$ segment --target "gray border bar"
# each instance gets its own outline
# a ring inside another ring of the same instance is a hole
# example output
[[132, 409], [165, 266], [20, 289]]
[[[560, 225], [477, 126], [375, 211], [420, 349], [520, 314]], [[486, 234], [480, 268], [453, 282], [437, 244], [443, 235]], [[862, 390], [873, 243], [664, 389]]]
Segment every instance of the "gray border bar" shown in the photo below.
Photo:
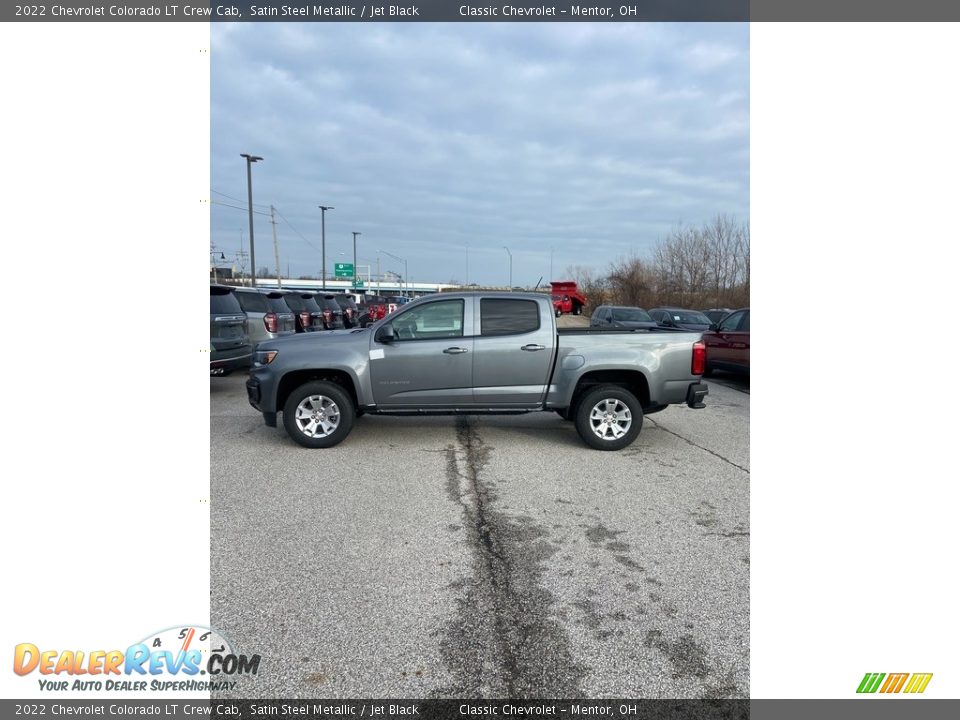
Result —
[[[942, 720], [960, 717], [960, 700], [891, 697], [832, 700], [662, 700], [640, 699], [566, 700], [482, 700], [460, 699], [433, 700], [387, 699], [382, 700], [304, 699], [186, 700], [180, 699], [134, 700], [126, 699], [64, 699], [0, 700], [0, 717], [7, 718], [34, 716], [131, 718], [158, 717], [168, 720], [199, 717], [243, 719], [266, 717], [296, 720], [337, 720], [378, 717], [384, 720], [418, 718], [426, 720], [526, 717], [565, 719], [585, 714], [615, 720], [808, 720]], [[276, 714], [265, 715], [254, 711], [254, 707], [276, 707]], [[607, 713], [584, 713], [583, 708], [608, 708]], [[505, 712], [508, 708], [535, 708], [533, 712]], [[576, 715], [570, 711], [575, 704], [581, 710]], [[495, 709], [496, 713], [482, 712], [483, 707]], [[464, 715], [463, 706], [473, 709]], [[374, 707], [380, 708], [376, 715], [371, 714]]]
[[40, 0], [37, 4], [0, 6], [0, 21], [117, 22], [395, 22], [594, 22], [679, 21], [744, 21], [749, 18], [750, 0], [585, 0], [406, 0], [261, 0], [212, 2], [208, 0], [194, 2], [135, 0], [62, 0], [55, 2]]
[[597, 0], [582, 3], [575, 0], [364, 0], [318, 0], [314, 2], [299, 0], [262, 0], [215, 2], [200, 0], [195, 2], [135, 0], [64, 0], [23, 4], [15, 0], [14, 5], [0, 4], [0, 22], [336, 22], [613, 22], [666, 21], [960, 21], [960, 3], [955, 0]]

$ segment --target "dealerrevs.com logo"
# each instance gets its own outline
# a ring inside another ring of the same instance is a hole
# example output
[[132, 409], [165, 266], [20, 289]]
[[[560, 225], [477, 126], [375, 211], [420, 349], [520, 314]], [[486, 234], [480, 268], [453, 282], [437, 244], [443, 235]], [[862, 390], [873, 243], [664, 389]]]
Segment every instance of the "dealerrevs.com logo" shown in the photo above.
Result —
[[236, 685], [236, 676], [258, 673], [260, 654], [247, 655], [237, 654], [225, 638], [210, 628], [194, 625], [170, 627], [152, 634], [122, 650], [71, 650], [41, 649], [31, 642], [15, 645], [13, 669], [18, 676], [29, 676], [36, 673], [40, 689], [47, 691], [191, 691], [232, 690]]
[[867, 694], [877, 693], [886, 694], [896, 694], [902, 692], [908, 694], [918, 694], [923, 693], [933, 676], [933, 673], [871, 673], [867, 672], [857, 688], [856, 693]]

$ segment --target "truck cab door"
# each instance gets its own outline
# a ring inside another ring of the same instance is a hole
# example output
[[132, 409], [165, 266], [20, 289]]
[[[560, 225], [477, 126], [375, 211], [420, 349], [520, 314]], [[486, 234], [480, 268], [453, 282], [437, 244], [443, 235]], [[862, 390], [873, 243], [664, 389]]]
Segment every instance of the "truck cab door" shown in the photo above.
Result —
[[475, 354], [473, 368], [474, 399], [478, 406], [493, 408], [532, 408], [544, 402], [553, 361], [555, 334], [550, 304], [530, 298], [480, 298], [477, 304], [475, 321], [477, 329], [474, 340]]
[[387, 340], [380, 331], [384, 325], [372, 334], [370, 350], [370, 373], [374, 399], [378, 407], [385, 409], [452, 409], [469, 406], [473, 402], [472, 375], [474, 356], [472, 299], [454, 298], [423, 302], [389, 316], [388, 325], [393, 329], [393, 337]]

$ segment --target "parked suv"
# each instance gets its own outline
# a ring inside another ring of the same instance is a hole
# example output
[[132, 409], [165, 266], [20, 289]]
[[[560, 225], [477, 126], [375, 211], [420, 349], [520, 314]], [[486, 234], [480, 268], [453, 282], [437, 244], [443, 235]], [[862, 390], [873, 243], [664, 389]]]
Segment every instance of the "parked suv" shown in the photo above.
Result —
[[360, 312], [356, 303], [351, 296], [344, 294], [337, 294], [334, 298], [342, 310], [342, 319], [344, 327], [349, 328], [359, 327], [359, 320]]
[[235, 288], [235, 294], [248, 319], [248, 330], [253, 346], [260, 342], [296, 332], [294, 313], [289, 308], [284, 301], [284, 296], [281, 292], [252, 288]]
[[323, 329], [323, 313], [316, 301], [313, 294], [309, 292], [292, 291], [284, 294], [284, 299], [289, 308], [295, 315], [297, 333], [310, 332]]
[[210, 348], [211, 352], [210, 375], [228, 375], [234, 370], [250, 366], [253, 348], [247, 332], [247, 318], [231, 286], [210, 285]]
[[711, 321], [702, 313], [698, 311], [671, 307], [658, 307], [650, 310], [648, 315], [662, 327], [669, 327], [693, 331], [705, 331], [710, 327]]
[[601, 305], [592, 313], [590, 325], [594, 327], [607, 327], [631, 329], [644, 328], [656, 328], [657, 324], [645, 310], [637, 307]]
[[345, 327], [342, 319], [343, 313], [335, 295], [331, 294], [320, 294], [315, 295], [315, 299], [323, 314], [323, 328], [327, 330], [340, 329]]

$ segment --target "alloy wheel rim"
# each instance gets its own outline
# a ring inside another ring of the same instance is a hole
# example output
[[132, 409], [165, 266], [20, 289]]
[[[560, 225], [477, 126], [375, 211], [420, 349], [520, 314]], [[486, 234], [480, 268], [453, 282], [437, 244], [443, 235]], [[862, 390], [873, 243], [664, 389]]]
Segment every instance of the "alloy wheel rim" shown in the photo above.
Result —
[[622, 438], [629, 430], [632, 424], [632, 414], [629, 408], [623, 401], [613, 398], [607, 398], [597, 403], [592, 409], [589, 417], [591, 429], [596, 436], [605, 441], [610, 441]]
[[341, 415], [338, 406], [331, 398], [321, 395], [312, 395], [303, 399], [298, 405], [295, 412], [296, 424], [300, 431], [305, 435], [312, 438], [322, 438], [331, 435], [339, 427]]

